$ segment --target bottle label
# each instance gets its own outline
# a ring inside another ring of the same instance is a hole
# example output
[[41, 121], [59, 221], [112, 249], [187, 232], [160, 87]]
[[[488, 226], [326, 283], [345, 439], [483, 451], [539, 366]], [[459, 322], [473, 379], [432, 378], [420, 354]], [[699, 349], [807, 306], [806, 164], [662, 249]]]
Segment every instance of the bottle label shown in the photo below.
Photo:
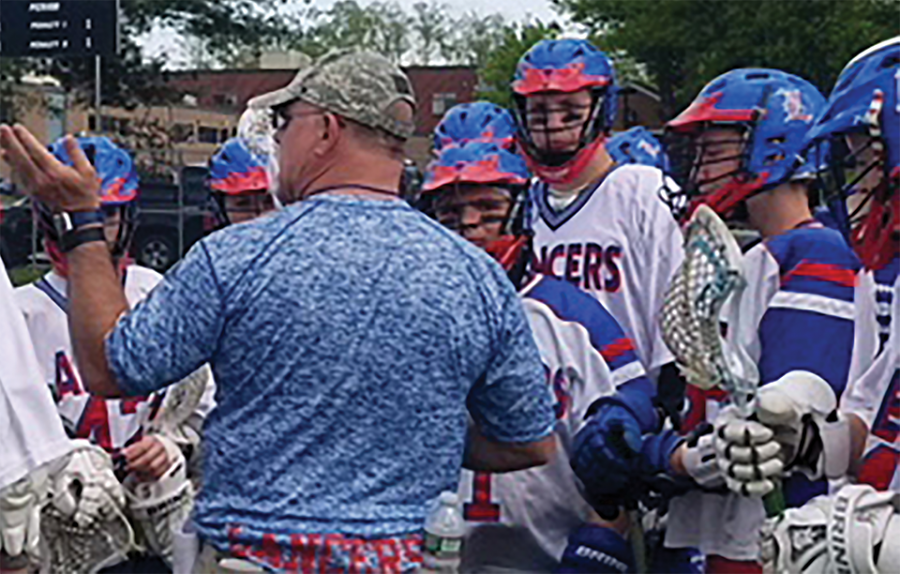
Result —
[[424, 548], [425, 552], [441, 558], [446, 557], [453, 557], [458, 556], [461, 550], [462, 542], [462, 538], [448, 537], [442, 537], [425, 531], [424, 544]]

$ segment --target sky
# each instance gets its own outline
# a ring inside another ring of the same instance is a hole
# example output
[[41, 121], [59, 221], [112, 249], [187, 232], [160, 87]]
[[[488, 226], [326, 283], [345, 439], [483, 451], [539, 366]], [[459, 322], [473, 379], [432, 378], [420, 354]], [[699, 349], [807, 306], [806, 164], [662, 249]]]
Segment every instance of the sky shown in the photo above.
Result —
[[[444, 0], [443, 3], [449, 7], [450, 12], [457, 16], [473, 10], [482, 15], [499, 13], [508, 20], [513, 21], [531, 20], [536, 18], [546, 22], [560, 19], [552, 8], [550, 0]], [[173, 30], [157, 29], [140, 39], [146, 54], [151, 57], [165, 53], [169, 61], [176, 67], [183, 66], [188, 59], [177, 34]], [[313, 0], [313, 6], [324, 10], [334, 3], [334, 0]], [[412, 5], [422, 0], [394, 0], [407, 11], [411, 11]], [[357, 0], [363, 5], [369, 4], [371, 0]]]

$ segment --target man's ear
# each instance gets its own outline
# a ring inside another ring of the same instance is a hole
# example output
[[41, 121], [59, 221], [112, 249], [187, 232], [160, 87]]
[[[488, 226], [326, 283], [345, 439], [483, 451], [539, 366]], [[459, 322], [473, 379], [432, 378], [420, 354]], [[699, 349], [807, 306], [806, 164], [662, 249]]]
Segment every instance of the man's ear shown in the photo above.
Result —
[[323, 122], [320, 131], [320, 139], [316, 146], [316, 152], [321, 156], [326, 156], [332, 153], [337, 146], [342, 136], [343, 129], [339, 119], [334, 114], [326, 113], [322, 115]]

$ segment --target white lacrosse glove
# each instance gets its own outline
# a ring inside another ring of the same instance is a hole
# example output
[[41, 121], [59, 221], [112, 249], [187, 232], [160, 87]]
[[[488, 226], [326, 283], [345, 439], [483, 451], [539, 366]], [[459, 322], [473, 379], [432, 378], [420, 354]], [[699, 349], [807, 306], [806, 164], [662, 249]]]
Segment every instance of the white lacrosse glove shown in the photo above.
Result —
[[46, 495], [46, 470], [42, 467], [33, 471], [28, 475], [0, 490], [0, 549], [12, 558], [24, 554], [35, 559], [39, 558], [40, 527], [40, 511], [43, 500]]
[[689, 476], [700, 486], [704, 488], [715, 488], [724, 485], [724, 477], [718, 465], [715, 448], [715, 438], [714, 427], [705, 422], [701, 427], [694, 431], [683, 444], [684, 451], [682, 457], [682, 463]]
[[715, 422], [716, 432], [715, 446], [717, 464], [724, 477], [726, 485], [729, 489], [743, 496], [763, 496], [774, 490], [783, 472], [784, 464], [780, 458], [781, 446], [774, 438], [774, 432], [761, 423], [743, 419], [734, 406], [728, 406], [721, 411]]
[[84, 527], [96, 521], [106, 520], [110, 514], [119, 513], [125, 506], [125, 496], [122, 488], [114, 473], [112, 460], [104, 450], [83, 439], [77, 439], [72, 442], [76, 445], [74, 450], [58, 469], [52, 472], [52, 505], [64, 515], [70, 517], [80, 526]]
[[808, 371], [791, 371], [778, 380], [760, 388], [757, 396], [756, 415], [758, 420], [774, 432], [774, 439], [781, 445], [781, 456], [787, 471], [797, 470], [803, 473], [812, 481], [824, 477], [834, 479], [845, 476], [850, 464], [851, 438], [849, 422], [837, 409], [838, 401], [831, 386], [822, 378]]
[[193, 506], [194, 491], [187, 477], [187, 464], [184, 456], [176, 444], [167, 437], [156, 435], [165, 447], [171, 463], [163, 476], [153, 481], [140, 481], [133, 473], [128, 475], [124, 481], [125, 493], [129, 503], [129, 514], [140, 528], [150, 549], [169, 565], [173, 566], [173, 542], [176, 533], [180, 531]]
[[845, 572], [849, 574], [884, 574], [900, 572], [900, 498], [900, 492], [877, 492], [869, 485], [847, 485], [834, 495], [817, 497], [802, 507], [788, 510], [781, 516], [768, 522], [764, 528], [761, 546], [761, 555], [764, 573], [783, 573], [818, 574], [824, 572]]

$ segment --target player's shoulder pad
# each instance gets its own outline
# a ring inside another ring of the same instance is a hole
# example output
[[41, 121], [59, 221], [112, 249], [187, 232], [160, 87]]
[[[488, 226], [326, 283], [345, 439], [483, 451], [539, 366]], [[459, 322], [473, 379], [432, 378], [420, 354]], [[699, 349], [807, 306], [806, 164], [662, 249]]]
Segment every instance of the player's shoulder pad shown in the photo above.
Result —
[[541, 275], [528, 284], [520, 294], [526, 302], [530, 299], [541, 303], [560, 321], [579, 324], [587, 330], [591, 344], [605, 359], [611, 370], [638, 360], [633, 343], [613, 316], [600, 301], [564, 280]]
[[767, 250], [774, 256], [783, 272], [794, 268], [803, 261], [813, 260], [822, 263], [830, 264], [857, 271], [861, 268], [861, 263], [845, 239], [838, 231], [819, 225], [813, 225], [791, 230], [787, 232], [768, 239], [764, 242]]
[[860, 261], [842, 236], [837, 231], [816, 225], [795, 229], [767, 240], [763, 244], [766, 251], [772, 255], [778, 264], [782, 290], [806, 292], [852, 301], [854, 288], [861, 265]]

